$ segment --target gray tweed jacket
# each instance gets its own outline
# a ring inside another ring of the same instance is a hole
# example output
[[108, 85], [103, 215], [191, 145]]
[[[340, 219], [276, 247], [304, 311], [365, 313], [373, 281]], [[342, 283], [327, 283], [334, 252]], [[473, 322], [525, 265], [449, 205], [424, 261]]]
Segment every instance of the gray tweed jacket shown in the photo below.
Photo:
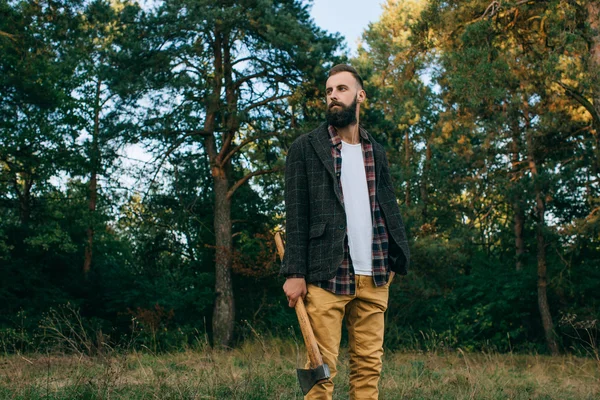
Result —
[[[280, 273], [285, 276], [295, 274], [304, 275], [307, 282], [312, 282], [331, 279], [335, 276], [338, 266], [342, 263], [344, 254], [344, 241], [346, 234], [346, 216], [340, 190], [335, 174], [327, 123], [323, 124], [313, 131], [297, 138], [291, 146], [287, 155], [285, 175], [286, 243], [285, 253]], [[410, 255], [404, 226], [393, 188], [386, 155], [382, 146], [367, 132], [369, 139], [373, 145], [376, 173], [376, 195], [386, 223], [389, 237], [389, 264], [393, 272], [406, 275], [409, 265]]]

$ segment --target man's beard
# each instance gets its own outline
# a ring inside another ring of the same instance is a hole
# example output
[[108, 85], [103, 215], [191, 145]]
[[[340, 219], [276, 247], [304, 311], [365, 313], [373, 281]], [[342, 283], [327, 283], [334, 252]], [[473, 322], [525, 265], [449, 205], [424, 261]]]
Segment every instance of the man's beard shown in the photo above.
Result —
[[[343, 103], [338, 102], [334, 102], [330, 103], [326, 113], [327, 123], [337, 128], [343, 128], [357, 123], [356, 113], [357, 103], [357, 99], [355, 98], [352, 104], [346, 107]], [[337, 111], [332, 108], [333, 105], [337, 105], [341, 107], [341, 110]]]

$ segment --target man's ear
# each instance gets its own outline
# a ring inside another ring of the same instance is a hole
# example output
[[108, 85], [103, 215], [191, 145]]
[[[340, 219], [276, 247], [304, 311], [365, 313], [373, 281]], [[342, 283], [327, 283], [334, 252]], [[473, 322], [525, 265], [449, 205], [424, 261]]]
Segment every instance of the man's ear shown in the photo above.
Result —
[[366, 99], [366, 92], [362, 89], [360, 89], [357, 94], [357, 102], [360, 103], [364, 102]]

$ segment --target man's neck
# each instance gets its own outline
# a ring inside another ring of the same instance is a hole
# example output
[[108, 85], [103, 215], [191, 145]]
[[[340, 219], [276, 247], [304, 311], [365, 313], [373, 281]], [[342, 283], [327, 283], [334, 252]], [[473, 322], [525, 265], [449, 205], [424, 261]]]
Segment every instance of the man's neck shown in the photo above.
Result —
[[336, 128], [338, 134], [343, 141], [350, 144], [358, 144], [360, 141], [360, 137], [359, 126], [358, 121], [356, 124], [352, 124], [342, 128]]

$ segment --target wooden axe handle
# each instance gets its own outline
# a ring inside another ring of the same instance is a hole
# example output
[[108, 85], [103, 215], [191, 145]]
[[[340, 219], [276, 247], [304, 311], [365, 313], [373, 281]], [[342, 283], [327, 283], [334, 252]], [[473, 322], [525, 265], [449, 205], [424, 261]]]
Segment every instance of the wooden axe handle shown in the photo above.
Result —
[[[296, 301], [295, 309], [301, 330], [305, 343], [311, 365], [311, 368], [315, 368], [323, 364], [323, 360], [316, 341], [305, 307], [302, 297], [301, 297]], [[283, 260], [284, 252], [284, 246], [283, 241], [279, 232], [275, 233], [275, 240], [280, 259]]]

